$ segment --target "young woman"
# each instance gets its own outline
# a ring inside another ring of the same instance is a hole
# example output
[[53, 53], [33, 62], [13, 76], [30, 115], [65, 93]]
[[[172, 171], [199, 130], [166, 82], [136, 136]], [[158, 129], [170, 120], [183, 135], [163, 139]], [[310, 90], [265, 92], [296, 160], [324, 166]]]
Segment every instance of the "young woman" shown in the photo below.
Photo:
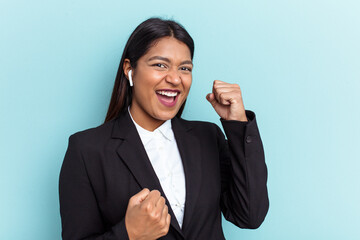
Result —
[[220, 117], [228, 140], [214, 123], [182, 120], [181, 115], [192, 81], [192, 75], [194, 47], [193, 40], [184, 28], [176, 22], [153, 18], [145, 21], [138, 26], [128, 40], [121, 59], [105, 123], [98, 127], [74, 134], [69, 139], [69, 144], [61, 170], [59, 189], [63, 239], [181, 239], [214, 240], [224, 239], [221, 223], [221, 212], [228, 221], [242, 228], [256, 228], [260, 226], [268, 210], [267, 179], [267, 171], [262, 144], [253, 111], [245, 110], [239, 85], [217, 81], [213, 82], [212, 91], [206, 97]]

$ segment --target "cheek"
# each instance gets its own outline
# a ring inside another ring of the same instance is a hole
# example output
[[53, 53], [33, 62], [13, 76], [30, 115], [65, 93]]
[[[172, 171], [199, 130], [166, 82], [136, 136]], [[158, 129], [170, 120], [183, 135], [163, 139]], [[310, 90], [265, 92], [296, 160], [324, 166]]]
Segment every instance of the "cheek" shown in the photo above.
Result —
[[146, 95], [147, 95], [154, 90], [153, 89], [156, 83], [155, 78], [147, 74], [145, 75], [140, 75], [140, 73], [134, 81], [134, 87], [136, 92], [140, 93], [145, 96]]
[[187, 78], [184, 80], [183, 86], [184, 84], [184, 88], [188, 94], [189, 91], [192, 83], [192, 80], [191, 76]]
[[143, 90], [144, 91], [153, 91], [155, 87], [160, 83], [164, 76], [162, 75], [164, 74], [154, 71], [149, 71], [145, 74], [141, 74], [143, 75], [139, 76], [139, 80], [138, 82], [142, 85], [140, 86]]

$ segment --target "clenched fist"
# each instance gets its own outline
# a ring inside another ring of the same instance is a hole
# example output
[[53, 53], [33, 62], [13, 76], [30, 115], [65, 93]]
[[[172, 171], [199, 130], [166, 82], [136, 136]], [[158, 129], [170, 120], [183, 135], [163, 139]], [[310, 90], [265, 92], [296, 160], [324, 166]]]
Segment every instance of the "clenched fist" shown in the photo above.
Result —
[[168, 208], [165, 202], [165, 198], [161, 196], [160, 192], [157, 190], [150, 191], [146, 188], [141, 191], [130, 198], [127, 209], [125, 217], [125, 224], [128, 234], [130, 240], [154, 240], [163, 236], [167, 234], [168, 232], [171, 218], [168, 212]]
[[235, 84], [231, 84], [217, 80], [214, 80], [213, 86], [212, 93], [207, 94], [206, 99], [211, 103], [213, 107], [220, 117], [226, 120], [230, 120], [247, 121], [247, 119], [243, 102], [241, 92], [239, 85]]

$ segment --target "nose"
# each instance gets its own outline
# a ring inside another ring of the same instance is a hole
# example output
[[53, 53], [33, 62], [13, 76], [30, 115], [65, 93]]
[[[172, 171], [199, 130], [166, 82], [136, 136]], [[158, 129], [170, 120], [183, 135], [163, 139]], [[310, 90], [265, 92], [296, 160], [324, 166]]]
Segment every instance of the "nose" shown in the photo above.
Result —
[[181, 77], [178, 72], [177, 69], [170, 69], [167, 74], [165, 78], [165, 81], [173, 85], [175, 85], [175, 86], [180, 84], [182, 80]]

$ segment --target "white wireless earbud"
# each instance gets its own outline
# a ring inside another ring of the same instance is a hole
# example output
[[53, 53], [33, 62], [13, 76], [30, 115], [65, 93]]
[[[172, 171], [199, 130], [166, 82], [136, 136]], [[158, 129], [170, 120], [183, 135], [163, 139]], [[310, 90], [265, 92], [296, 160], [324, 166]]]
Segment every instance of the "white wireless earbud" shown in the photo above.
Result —
[[129, 70], [128, 74], [129, 82], [129, 83], [132, 88], [133, 84], [132, 75], [132, 70]]

